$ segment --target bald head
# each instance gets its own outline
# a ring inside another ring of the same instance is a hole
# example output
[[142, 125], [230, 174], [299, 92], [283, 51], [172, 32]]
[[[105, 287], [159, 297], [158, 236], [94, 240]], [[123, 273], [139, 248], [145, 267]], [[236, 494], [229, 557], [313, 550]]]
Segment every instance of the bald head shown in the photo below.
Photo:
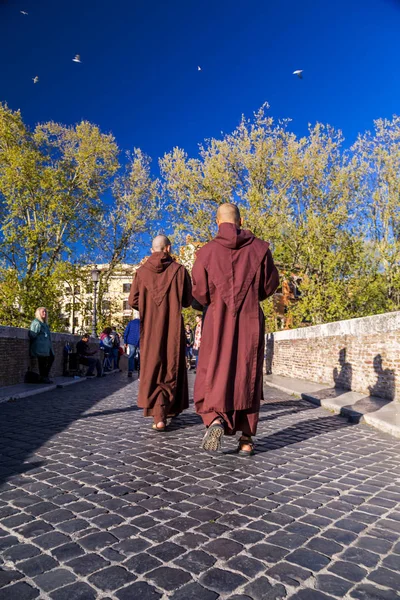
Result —
[[170, 252], [171, 243], [169, 239], [164, 235], [158, 235], [153, 239], [152, 244], [152, 252]]
[[239, 210], [237, 206], [233, 204], [229, 203], [225, 203], [220, 205], [217, 211], [217, 222], [218, 226], [223, 223], [230, 223], [234, 224], [238, 227], [241, 227], [242, 222]]

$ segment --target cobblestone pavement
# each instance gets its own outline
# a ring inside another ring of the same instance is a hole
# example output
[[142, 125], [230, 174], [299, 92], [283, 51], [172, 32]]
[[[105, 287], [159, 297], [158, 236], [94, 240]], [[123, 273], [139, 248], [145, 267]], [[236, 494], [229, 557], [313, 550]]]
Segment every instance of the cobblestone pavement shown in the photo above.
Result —
[[0, 600], [29, 600], [33, 598], [64, 600], [116, 599], [121, 600], [215, 600], [279, 600], [375, 599], [394, 600], [400, 597], [400, 442], [362, 425], [354, 425], [310, 404], [274, 390], [268, 390], [262, 410], [256, 456], [249, 458], [234, 455], [235, 439], [226, 440], [224, 455], [207, 455], [198, 449], [204, 429], [192, 409], [180, 417], [166, 434], [154, 433], [134, 403], [138, 385], [121, 374], [101, 382], [94, 380], [76, 386], [0, 406]]

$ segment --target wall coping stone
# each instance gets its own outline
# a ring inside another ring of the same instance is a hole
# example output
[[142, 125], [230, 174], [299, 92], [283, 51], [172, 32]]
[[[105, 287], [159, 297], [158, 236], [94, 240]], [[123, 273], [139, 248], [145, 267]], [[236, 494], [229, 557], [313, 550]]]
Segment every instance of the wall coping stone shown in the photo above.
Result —
[[339, 321], [325, 324], [289, 330], [285, 330], [267, 334], [268, 338], [272, 337], [276, 341], [317, 338], [326, 337], [351, 335], [352, 336], [360, 336], [387, 333], [392, 333], [395, 331], [400, 331], [400, 311], [385, 313], [371, 316]]
[[[22, 339], [29, 340], [28, 333], [29, 329], [16, 327], [0, 326], [0, 338], [7, 339]], [[81, 338], [81, 336], [71, 334], [55, 332], [51, 332], [52, 341], [56, 342], [59, 341], [77, 343]], [[91, 337], [90, 340], [92, 342], [100, 341], [96, 338]]]

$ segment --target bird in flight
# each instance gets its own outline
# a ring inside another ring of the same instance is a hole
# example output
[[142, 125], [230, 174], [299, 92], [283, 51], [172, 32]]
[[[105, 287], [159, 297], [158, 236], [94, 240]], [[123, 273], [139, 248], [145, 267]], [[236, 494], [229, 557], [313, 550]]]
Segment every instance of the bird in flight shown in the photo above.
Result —
[[198, 71], [201, 71], [202, 69], [199, 65], [197, 68]]
[[74, 61], [72, 62], [81, 63], [80, 55], [78, 53], [72, 60]]
[[34, 84], [38, 83], [39, 81], [39, 77], [37, 76], [36, 75], [33, 79]]
[[28, 12], [21, 10], [20, 13], [25, 16], [28, 16]]
[[301, 80], [303, 78], [302, 73], [303, 75], [303, 70], [295, 70], [293, 73], [293, 75], [297, 75]]

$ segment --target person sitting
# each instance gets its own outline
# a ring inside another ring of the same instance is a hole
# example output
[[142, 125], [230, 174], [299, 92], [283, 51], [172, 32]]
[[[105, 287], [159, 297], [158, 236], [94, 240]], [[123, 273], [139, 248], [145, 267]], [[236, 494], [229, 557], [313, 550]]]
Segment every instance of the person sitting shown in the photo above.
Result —
[[128, 368], [128, 377], [132, 377], [133, 370], [136, 366], [138, 373], [139, 371], [139, 363], [140, 327], [140, 318], [136, 318], [129, 321], [125, 329], [124, 334], [124, 339], [125, 351], [129, 350], [128, 357], [129, 355]]
[[85, 333], [82, 337], [82, 339], [78, 342], [76, 347], [78, 356], [78, 363], [88, 367], [86, 374], [87, 377], [90, 377], [94, 375], [94, 369], [96, 368], [98, 378], [103, 376], [101, 361], [97, 358], [92, 357], [98, 351], [95, 349], [91, 351], [89, 344], [89, 334]]
[[49, 384], [53, 383], [49, 378], [49, 373], [54, 360], [54, 353], [52, 345], [50, 329], [47, 320], [48, 315], [46, 307], [39, 307], [35, 312], [35, 318], [32, 322], [29, 329], [30, 353], [30, 357], [37, 357], [40, 378], [40, 382]]

